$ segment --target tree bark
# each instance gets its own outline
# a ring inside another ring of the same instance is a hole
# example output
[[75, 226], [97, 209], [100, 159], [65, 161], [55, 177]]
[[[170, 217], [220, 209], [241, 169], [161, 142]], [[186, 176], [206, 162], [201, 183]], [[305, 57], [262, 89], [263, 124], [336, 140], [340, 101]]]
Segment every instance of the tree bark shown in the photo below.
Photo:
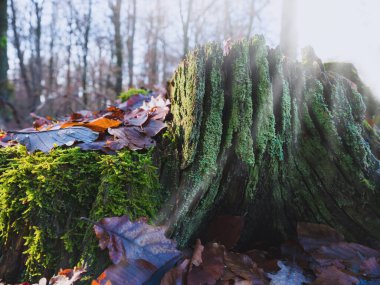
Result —
[[369, 243], [375, 239], [380, 239], [379, 178], [379, 162], [374, 155], [367, 140], [375, 140], [378, 144], [378, 138], [368, 138], [366, 130], [363, 126], [365, 107], [361, 96], [350, 81], [335, 73], [316, 70], [314, 64], [303, 64], [286, 61], [279, 50], [268, 49], [263, 38], [257, 37], [250, 41], [235, 42], [226, 57], [219, 45], [209, 45], [192, 53], [180, 64], [169, 85], [168, 91], [172, 105], [171, 143], [164, 146], [166, 155], [161, 161], [161, 179], [163, 187], [174, 193], [170, 204], [161, 212], [162, 221], [170, 217], [169, 225], [172, 236], [182, 246], [190, 245], [195, 237], [201, 237], [213, 216], [221, 214], [245, 216], [245, 225], [238, 247], [247, 249], [254, 241], [278, 242], [295, 235], [296, 223], [300, 221], [316, 222], [330, 225], [340, 230], [350, 239]]
[[30, 101], [29, 108], [30, 111], [35, 111], [36, 107], [40, 104], [40, 97], [42, 94], [42, 69], [41, 46], [42, 24], [42, 19], [43, 3], [39, 3], [38, 1], [33, 0], [32, 3], [34, 7], [36, 25], [33, 29], [34, 35], [33, 34], [34, 43], [34, 47], [35, 55], [32, 56], [31, 72], [33, 95]]
[[134, 70], [134, 44], [136, 29], [137, 8], [137, 4], [136, 0], [132, 0], [129, 5], [128, 22], [128, 35], [127, 42], [128, 64], [128, 72], [129, 80], [128, 84], [129, 88], [133, 88]]
[[92, 0], [88, 0], [88, 12], [85, 18], [85, 23], [86, 23], [85, 27], [83, 43], [83, 63], [82, 80], [83, 98], [83, 102], [86, 107], [87, 107], [88, 103], [88, 96], [87, 83], [88, 63], [87, 56], [88, 58], [88, 47], [90, 31], [91, 27], [92, 15]]
[[7, 44], [8, 39], [7, 34], [8, 27], [7, 8], [7, 0], [0, 0], [0, 127], [4, 125], [2, 121], [6, 116], [7, 112], [6, 105], [1, 102], [7, 102], [9, 97], [8, 90], [8, 80], [7, 75], [8, 67]]
[[121, 33], [121, 14], [120, 16], [121, 10], [121, 0], [116, 0], [115, 4], [110, 3], [111, 11], [112, 9], [112, 14], [111, 19], [113, 24], [114, 30], [114, 40], [116, 60], [116, 67], [115, 74], [116, 78], [115, 89], [116, 97], [120, 94], [122, 90], [123, 70], [123, 47]]
[[33, 94], [29, 78], [28, 76], [26, 67], [24, 61], [24, 53], [22, 49], [21, 50], [21, 45], [18, 28], [17, 27], [17, 14], [14, 3], [14, 0], [10, 0], [10, 5], [12, 13], [12, 18], [11, 23], [13, 31], [14, 37], [14, 45], [16, 49], [17, 55], [19, 62], [21, 77], [23, 81], [26, 92], [29, 98], [32, 98]]

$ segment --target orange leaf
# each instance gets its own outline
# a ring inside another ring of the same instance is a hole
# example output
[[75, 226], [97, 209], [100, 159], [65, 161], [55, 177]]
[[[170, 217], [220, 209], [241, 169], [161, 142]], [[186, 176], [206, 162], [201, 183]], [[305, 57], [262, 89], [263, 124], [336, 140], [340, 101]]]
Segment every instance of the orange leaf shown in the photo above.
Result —
[[64, 122], [61, 126], [61, 128], [67, 128], [77, 126], [84, 126], [84, 123], [82, 122]]
[[103, 132], [109, 128], [116, 127], [120, 126], [122, 122], [121, 121], [109, 119], [104, 117], [102, 117], [94, 120], [88, 123], [80, 122], [66, 122], [61, 125], [61, 128], [66, 128], [76, 126], [81, 126], [89, 128], [94, 131], [99, 132]]
[[96, 119], [87, 124], [83, 125], [93, 130], [94, 131], [102, 132], [108, 129], [109, 128], [116, 127], [120, 126], [122, 122], [118, 120], [109, 119], [104, 117], [103, 117]]

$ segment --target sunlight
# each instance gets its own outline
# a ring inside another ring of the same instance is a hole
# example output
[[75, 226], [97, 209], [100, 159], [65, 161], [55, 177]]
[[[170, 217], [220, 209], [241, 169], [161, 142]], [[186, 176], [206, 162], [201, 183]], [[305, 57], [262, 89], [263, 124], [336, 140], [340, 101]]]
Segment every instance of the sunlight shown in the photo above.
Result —
[[378, 78], [378, 65], [380, 62], [380, 38], [376, 36], [380, 25], [380, 20], [377, 14], [380, 8], [380, 2], [371, 0], [350, 1], [340, 0], [336, 0], [332, 1], [328, 0], [301, 0], [298, 6], [298, 30], [299, 40], [298, 44], [299, 48], [309, 45], [313, 46], [318, 56], [324, 61], [346, 61], [353, 62], [358, 69], [366, 84], [370, 86], [377, 97], [380, 98], [380, 86]]

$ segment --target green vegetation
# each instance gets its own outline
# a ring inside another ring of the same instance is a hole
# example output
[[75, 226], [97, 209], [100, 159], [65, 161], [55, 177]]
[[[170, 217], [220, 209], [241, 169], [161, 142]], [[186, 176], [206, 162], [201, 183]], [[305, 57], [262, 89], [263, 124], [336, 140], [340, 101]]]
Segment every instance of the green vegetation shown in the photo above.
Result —
[[[55, 149], [49, 154], [39, 152], [29, 155], [21, 145], [16, 147], [0, 149], [0, 236], [4, 251], [14, 250], [13, 254], [22, 254], [25, 261], [24, 276], [25, 280], [30, 280], [39, 276], [55, 273], [60, 267], [72, 267], [80, 261], [85, 262], [92, 268], [96, 268], [97, 257], [99, 253], [95, 239], [92, 232], [92, 226], [78, 218], [83, 216], [95, 220], [108, 216], [127, 215], [134, 219], [138, 217], [153, 217], [161, 203], [162, 193], [159, 186], [156, 170], [152, 163], [151, 152], [145, 154], [124, 150], [112, 156], [93, 152], [83, 152], [79, 148]], [[21, 252], [8, 247], [11, 240], [21, 235], [24, 240], [24, 246]]]
[[149, 93], [148, 91], [144, 89], [140, 89], [130, 88], [128, 91], [120, 93], [121, 94], [117, 97], [123, 102], [127, 101], [131, 96], [140, 94], [143, 95], [147, 95]]

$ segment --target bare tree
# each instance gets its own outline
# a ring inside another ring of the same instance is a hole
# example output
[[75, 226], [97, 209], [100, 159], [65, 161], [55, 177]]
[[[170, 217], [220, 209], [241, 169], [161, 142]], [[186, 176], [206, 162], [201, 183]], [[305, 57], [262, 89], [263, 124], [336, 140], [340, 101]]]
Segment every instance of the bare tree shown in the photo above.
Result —
[[133, 86], [134, 72], [134, 45], [136, 29], [137, 9], [137, 1], [135, 0], [130, 0], [129, 3], [128, 7], [127, 26], [127, 40], [126, 47], [127, 45], [128, 63], [128, 78], [129, 76], [128, 86], [131, 87]]
[[122, 89], [123, 73], [123, 46], [121, 34], [121, 8], [122, 0], [115, 0], [115, 2], [109, 0], [109, 5], [112, 12], [111, 21], [113, 25], [114, 33], [114, 40], [116, 60], [116, 68], [115, 73], [116, 79], [115, 88], [115, 92], [117, 95], [121, 93]]
[[42, 66], [41, 49], [42, 17], [42, 13], [43, 9], [44, 1], [32, 0], [33, 10], [34, 12], [36, 25], [34, 26], [30, 23], [30, 28], [32, 36], [33, 42], [32, 49], [33, 55], [31, 59], [30, 74], [31, 74], [32, 82], [33, 95], [30, 101], [30, 108], [29, 106], [30, 111], [34, 111], [37, 106], [39, 105], [40, 101], [40, 97], [42, 93]]
[[65, 89], [63, 98], [63, 102], [62, 111], [64, 112], [68, 112], [72, 111], [72, 104], [74, 100], [73, 95], [73, 91], [72, 78], [73, 80], [72, 71], [72, 67], [73, 61], [72, 56], [73, 42], [74, 32], [75, 24], [74, 26], [75, 19], [74, 15], [75, 13], [73, 5], [72, 0], [68, 0], [67, 22], [67, 27], [68, 35], [67, 33], [66, 56], [66, 62]]
[[7, 31], [8, 27], [7, 8], [7, 0], [0, 0], [0, 100], [5, 101], [3, 100], [8, 100], [7, 83], [8, 60], [7, 53]]
[[85, 22], [85, 29], [83, 39], [83, 44], [82, 48], [83, 52], [83, 61], [82, 78], [83, 100], [85, 106], [87, 106], [89, 102], [88, 101], [88, 89], [87, 83], [88, 61], [88, 50], [90, 31], [91, 27], [92, 15], [92, 0], [88, 0], [88, 11], [85, 17], [84, 24]]
[[27, 71], [24, 61], [24, 53], [22, 49], [21, 48], [21, 44], [19, 32], [16, 22], [17, 20], [17, 14], [14, 2], [14, 0], [10, 0], [10, 5], [12, 13], [11, 26], [12, 24], [13, 35], [14, 45], [16, 50], [20, 68], [21, 76], [28, 98], [32, 97], [33, 96], [32, 89], [30, 83], [29, 77]]
[[260, 16], [263, 10], [267, 7], [270, 2], [270, 0], [267, 0], [261, 1], [263, 3], [258, 3], [256, 2], [261, 2], [257, 0], [250, 0], [248, 10], [248, 20], [247, 33], [246, 37], [249, 38], [252, 36], [252, 32], [255, 20], [256, 19], [260, 21], [261, 21], [261, 17]]
[[185, 10], [184, 12], [184, 3], [182, 3], [186, 0], [179, 0], [179, 9], [182, 27], [183, 45], [183, 58], [188, 53], [190, 44], [190, 38], [189, 34], [190, 28], [190, 24], [192, 19], [193, 9], [193, 4], [194, 0], [187, 0], [186, 12]]
[[282, 13], [281, 39], [280, 45], [283, 52], [287, 56], [291, 58], [295, 59], [297, 55], [297, 35], [296, 10], [297, 0], [283, 0]]
[[55, 63], [54, 59], [55, 57], [54, 50], [55, 46], [55, 42], [57, 31], [56, 23], [57, 11], [57, 2], [56, 0], [52, 0], [52, 14], [50, 22], [50, 32], [49, 51], [48, 72], [47, 79], [48, 77], [47, 84], [47, 93], [48, 97], [53, 91], [55, 80], [55, 75], [54, 77], [55, 69], [54, 67]]

